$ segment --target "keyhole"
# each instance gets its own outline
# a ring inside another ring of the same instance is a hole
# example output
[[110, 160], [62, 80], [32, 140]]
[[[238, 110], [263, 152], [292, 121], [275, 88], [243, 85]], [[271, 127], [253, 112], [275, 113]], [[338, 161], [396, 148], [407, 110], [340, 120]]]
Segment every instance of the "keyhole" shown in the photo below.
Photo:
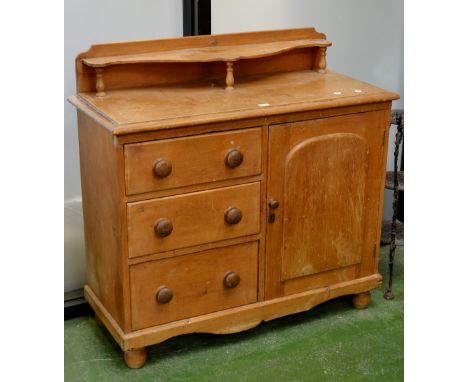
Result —
[[275, 213], [271, 212], [270, 212], [268, 217], [268, 221], [270, 224], [274, 223], [276, 218]]

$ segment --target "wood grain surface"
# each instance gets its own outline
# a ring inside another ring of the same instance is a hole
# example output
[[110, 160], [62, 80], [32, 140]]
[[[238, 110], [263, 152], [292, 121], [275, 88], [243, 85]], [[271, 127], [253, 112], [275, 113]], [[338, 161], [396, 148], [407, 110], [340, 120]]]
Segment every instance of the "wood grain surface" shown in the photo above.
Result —
[[[125, 145], [125, 159], [127, 190], [128, 195], [153, 191], [243, 177], [261, 174], [261, 130], [257, 128], [233, 132], [203, 135], [135, 144]], [[172, 171], [170, 175], [161, 178], [154, 175], [153, 166], [157, 159], [164, 159], [172, 164]], [[235, 149], [243, 153], [243, 161], [239, 166], [231, 168], [226, 165], [225, 160], [228, 151]]]
[[311, 28], [293, 30], [257, 32], [96, 45], [76, 58], [78, 96], [68, 98], [78, 108], [78, 116], [87, 266], [86, 299], [124, 351], [130, 366], [139, 367], [145, 363], [145, 347], [181, 334], [199, 332], [224, 334], [245, 330], [277, 317], [305, 311], [327, 300], [347, 294], [355, 295], [353, 304], [361, 309], [369, 305], [368, 291], [382, 284], [377, 268], [391, 102], [400, 96], [327, 69], [327, 37]]
[[[307, 70], [255, 76], [236, 79], [236, 90], [227, 93], [224, 88], [225, 68], [222, 68], [223, 75], [221, 82], [199, 82], [140, 88], [108, 90], [105, 97], [96, 97], [94, 93], [80, 93], [79, 98], [114, 124], [113, 133], [118, 135], [153, 130], [159, 126], [161, 128], [177, 121], [186, 125], [201, 121], [205, 123], [223, 120], [250, 118], [310, 110], [326, 109], [359, 104], [383, 102], [399, 98], [396, 94], [384, 91], [376, 87], [331, 71], [325, 74]], [[151, 122], [148, 126], [143, 124]]]
[[122, 207], [125, 207], [121, 200], [122, 195], [119, 182], [119, 174], [123, 174], [119, 168], [118, 153], [119, 148], [114, 146], [112, 136], [110, 132], [82, 113], [78, 111], [78, 130], [79, 138], [82, 199], [86, 256], [87, 283], [123, 329], [127, 324], [125, 317], [127, 310], [125, 305], [127, 268], [124, 264], [125, 254], [125, 241], [121, 234], [122, 227], [126, 231], [125, 223], [121, 215]]
[[[132, 306], [132, 326], [134, 330], [221, 310], [255, 302], [257, 298], [257, 267], [258, 245], [257, 241], [234, 246], [212, 249], [193, 254], [130, 266]], [[173, 298], [169, 303], [159, 304], [155, 297], [157, 289], [164, 285], [173, 291]], [[236, 272], [240, 278], [240, 284], [230, 290], [223, 285], [223, 279], [228, 272]]]
[[[322, 278], [321, 273], [359, 263], [359, 270], [334, 273], [338, 277], [354, 277], [355, 272], [361, 272], [362, 276], [375, 273], [376, 238], [380, 225], [376, 218], [381, 196], [382, 160], [384, 154], [384, 134], [388, 111], [380, 111], [270, 126], [269, 148], [268, 198], [279, 200], [280, 206], [275, 212], [276, 220], [267, 226], [267, 267], [266, 296], [270, 298], [282, 296], [288, 291], [297, 291], [301, 283], [305, 288], [315, 284], [313, 277]], [[285, 287], [291, 279], [296, 279], [294, 288]]]
[[[325, 34], [317, 32], [314, 28], [303, 28], [278, 31], [265, 31], [218, 35], [200, 36], [117, 43], [93, 45], [89, 50], [78, 55], [76, 61], [77, 92], [95, 92], [96, 78], [95, 68], [85, 65], [84, 60], [107, 57], [127, 55], [138, 55], [159, 52], [166, 52], [213, 47], [236, 46], [241, 49], [243, 45], [266, 43], [266, 44], [298, 40], [326, 40]], [[220, 78], [219, 73], [225, 73], [225, 65], [219, 62], [210, 67], [206, 61], [202, 63], [174, 63], [117, 65], [106, 68], [103, 78], [107, 89], [123, 87], [147, 86], [155, 84], [202, 80], [212, 76]], [[250, 60], [235, 71], [243, 75], [256, 72], [260, 69], [264, 72], [287, 70], [293, 68], [309, 69], [318, 58], [307, 48], [286, 52], [281, 59], [276, 56], [272, 62], [269, 57]], [[302, 54], [303, 59], [297, 60], [297, 50], [306, 51], [309, 58]], [[296, 57], [296, 61], [290, 62], [291, 55]]]
[[364, 139], [355, 134], [337, 133], [310, 138], [303, 141], [291, 149], [285, 160], [283, 234], [281, 277], [282, 281], [322, 272], [358, 263], [362, 254], [361, 247], [365, 222], [364, 216], [369, 147]]
[[250, 59], [270, 56], [285, 52], [299, 48], [324, 47], [330, 46], [332, 42], [321, 39], [308, 39], [306, 40], [276, 41], [267, 43], [254, 43], [239, 45], [225, 45], [183, 49], [177, 50], [149, 52], [145, 53], [91, 58], [85, 58], [82, 60], [85, 65], [96, 68], [107, 67], [105, 66], [144, 63], [168, 62], [170, 63], [187, 62], [207, 62], [220, 61], [231, 62], [246, 59]]
[[[176, 249], [248, 235], [259, 233], [260, 229], [260, 183], [254, 183], [186, 194], [140, 202], [129, 203], [127, 208], [129, 257], [134, 257]], [[154, 233], [155, 222], [162, 218], [170, 219], [173, 226], [173, 231], [168, 237], [160, 237]], [[231, 207], [239, 208], [242, 213], [242, 220], [237, 224], [231, 225], [226, 223], [224, 217], [226, 210]]]
[[375, 274], [370, 276], [337, 283], [329, 287], [316, 288], [312, 290], [280, 298], [245, 305], [187, 319], [180, 320], [131, 332], [127, 334], [123, 333], [89, 287], [85, 287], [85, 297], [109, 329], [114, 338], [123, 350], [142, 347], [162, 342], [174, 336], [190, 333], [208, 333], [223, 334], [234, 333], [252, 328], [264, 321], [268, 321], [286, 315], [306, 311], [330, 299], [345, 295], [362, 293], [381, 286], [383, 276]]

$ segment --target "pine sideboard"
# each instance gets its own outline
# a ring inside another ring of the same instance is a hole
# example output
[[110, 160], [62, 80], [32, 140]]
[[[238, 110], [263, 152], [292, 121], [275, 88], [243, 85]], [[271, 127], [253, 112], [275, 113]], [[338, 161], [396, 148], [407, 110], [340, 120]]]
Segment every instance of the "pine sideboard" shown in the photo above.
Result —
[[201, 332], [224, 334], [246, 330], [268, 320], [309, 309], [329, 299], [351, 294], [354, 307], [365, 308], [370, 302], [370, 290], [381, 285], [382, 278], [377, 269], [391, 103], [399, 96], [327, 69], [326, 54], [331, 42], [312, 28], [192, 37], [95, 45], [76, 58], [77, 95], [68, 98], [77, 109], [87, 273], [86, 298], [96, 314], [96, 319], [107, 328], [124, 352], [125, 363], [133, 369], [145, 365], [146, 347], [184, 333]]

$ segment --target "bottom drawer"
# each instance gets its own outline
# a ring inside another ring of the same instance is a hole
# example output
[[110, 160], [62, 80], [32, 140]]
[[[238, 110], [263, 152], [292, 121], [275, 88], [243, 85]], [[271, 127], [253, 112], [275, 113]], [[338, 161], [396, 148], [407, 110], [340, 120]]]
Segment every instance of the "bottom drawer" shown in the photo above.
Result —
[[136, 330], [177, 320], [196, 316], [255, 302], [257, 298], [257, 273], [258, 241], [238, 245], [207, 250], [202, 252], [133, 265], [130, 269], [132, 320], [132, 329]]

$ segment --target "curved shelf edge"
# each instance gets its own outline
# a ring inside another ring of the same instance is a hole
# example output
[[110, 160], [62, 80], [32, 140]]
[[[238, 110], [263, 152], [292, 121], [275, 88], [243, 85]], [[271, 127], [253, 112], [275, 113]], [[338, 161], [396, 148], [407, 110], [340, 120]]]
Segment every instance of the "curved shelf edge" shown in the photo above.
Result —
[[85, 285], [85, 297], [123, 350], [143, 347], [156, 344], [178, 335], [192, 333], [208, 333], [227, 334], [245, 330], [255, 327], [260, 323], [291, 314], [306, 311], [328, 300], [341, 296], [362, 293], [381, 286], [382, 277], [379, 273], [348, 281], [344, 281], [336, 284], [274, 299], [254, 303], [177, 321], [161, 325], [124, 333], [89, 287]]
[[234, 62], [242, 60], [259, 58], [277, 55], [283, 53], [296, 49], [317, 47], [320, 48], [325, 48], [332, 45], [330, 41], [322, 39], [309, 39], [307, 40], [281, 41], [268, 43], [216, 46], [160, 52], [156, 52], [126, 55], [121, 55], [102, 57], [83, 58], [82, 61], [85, 65], [94, 68], [102, 68], [114, 65], [134, 64], [143, 63], [180, 63], [213, 62]]

